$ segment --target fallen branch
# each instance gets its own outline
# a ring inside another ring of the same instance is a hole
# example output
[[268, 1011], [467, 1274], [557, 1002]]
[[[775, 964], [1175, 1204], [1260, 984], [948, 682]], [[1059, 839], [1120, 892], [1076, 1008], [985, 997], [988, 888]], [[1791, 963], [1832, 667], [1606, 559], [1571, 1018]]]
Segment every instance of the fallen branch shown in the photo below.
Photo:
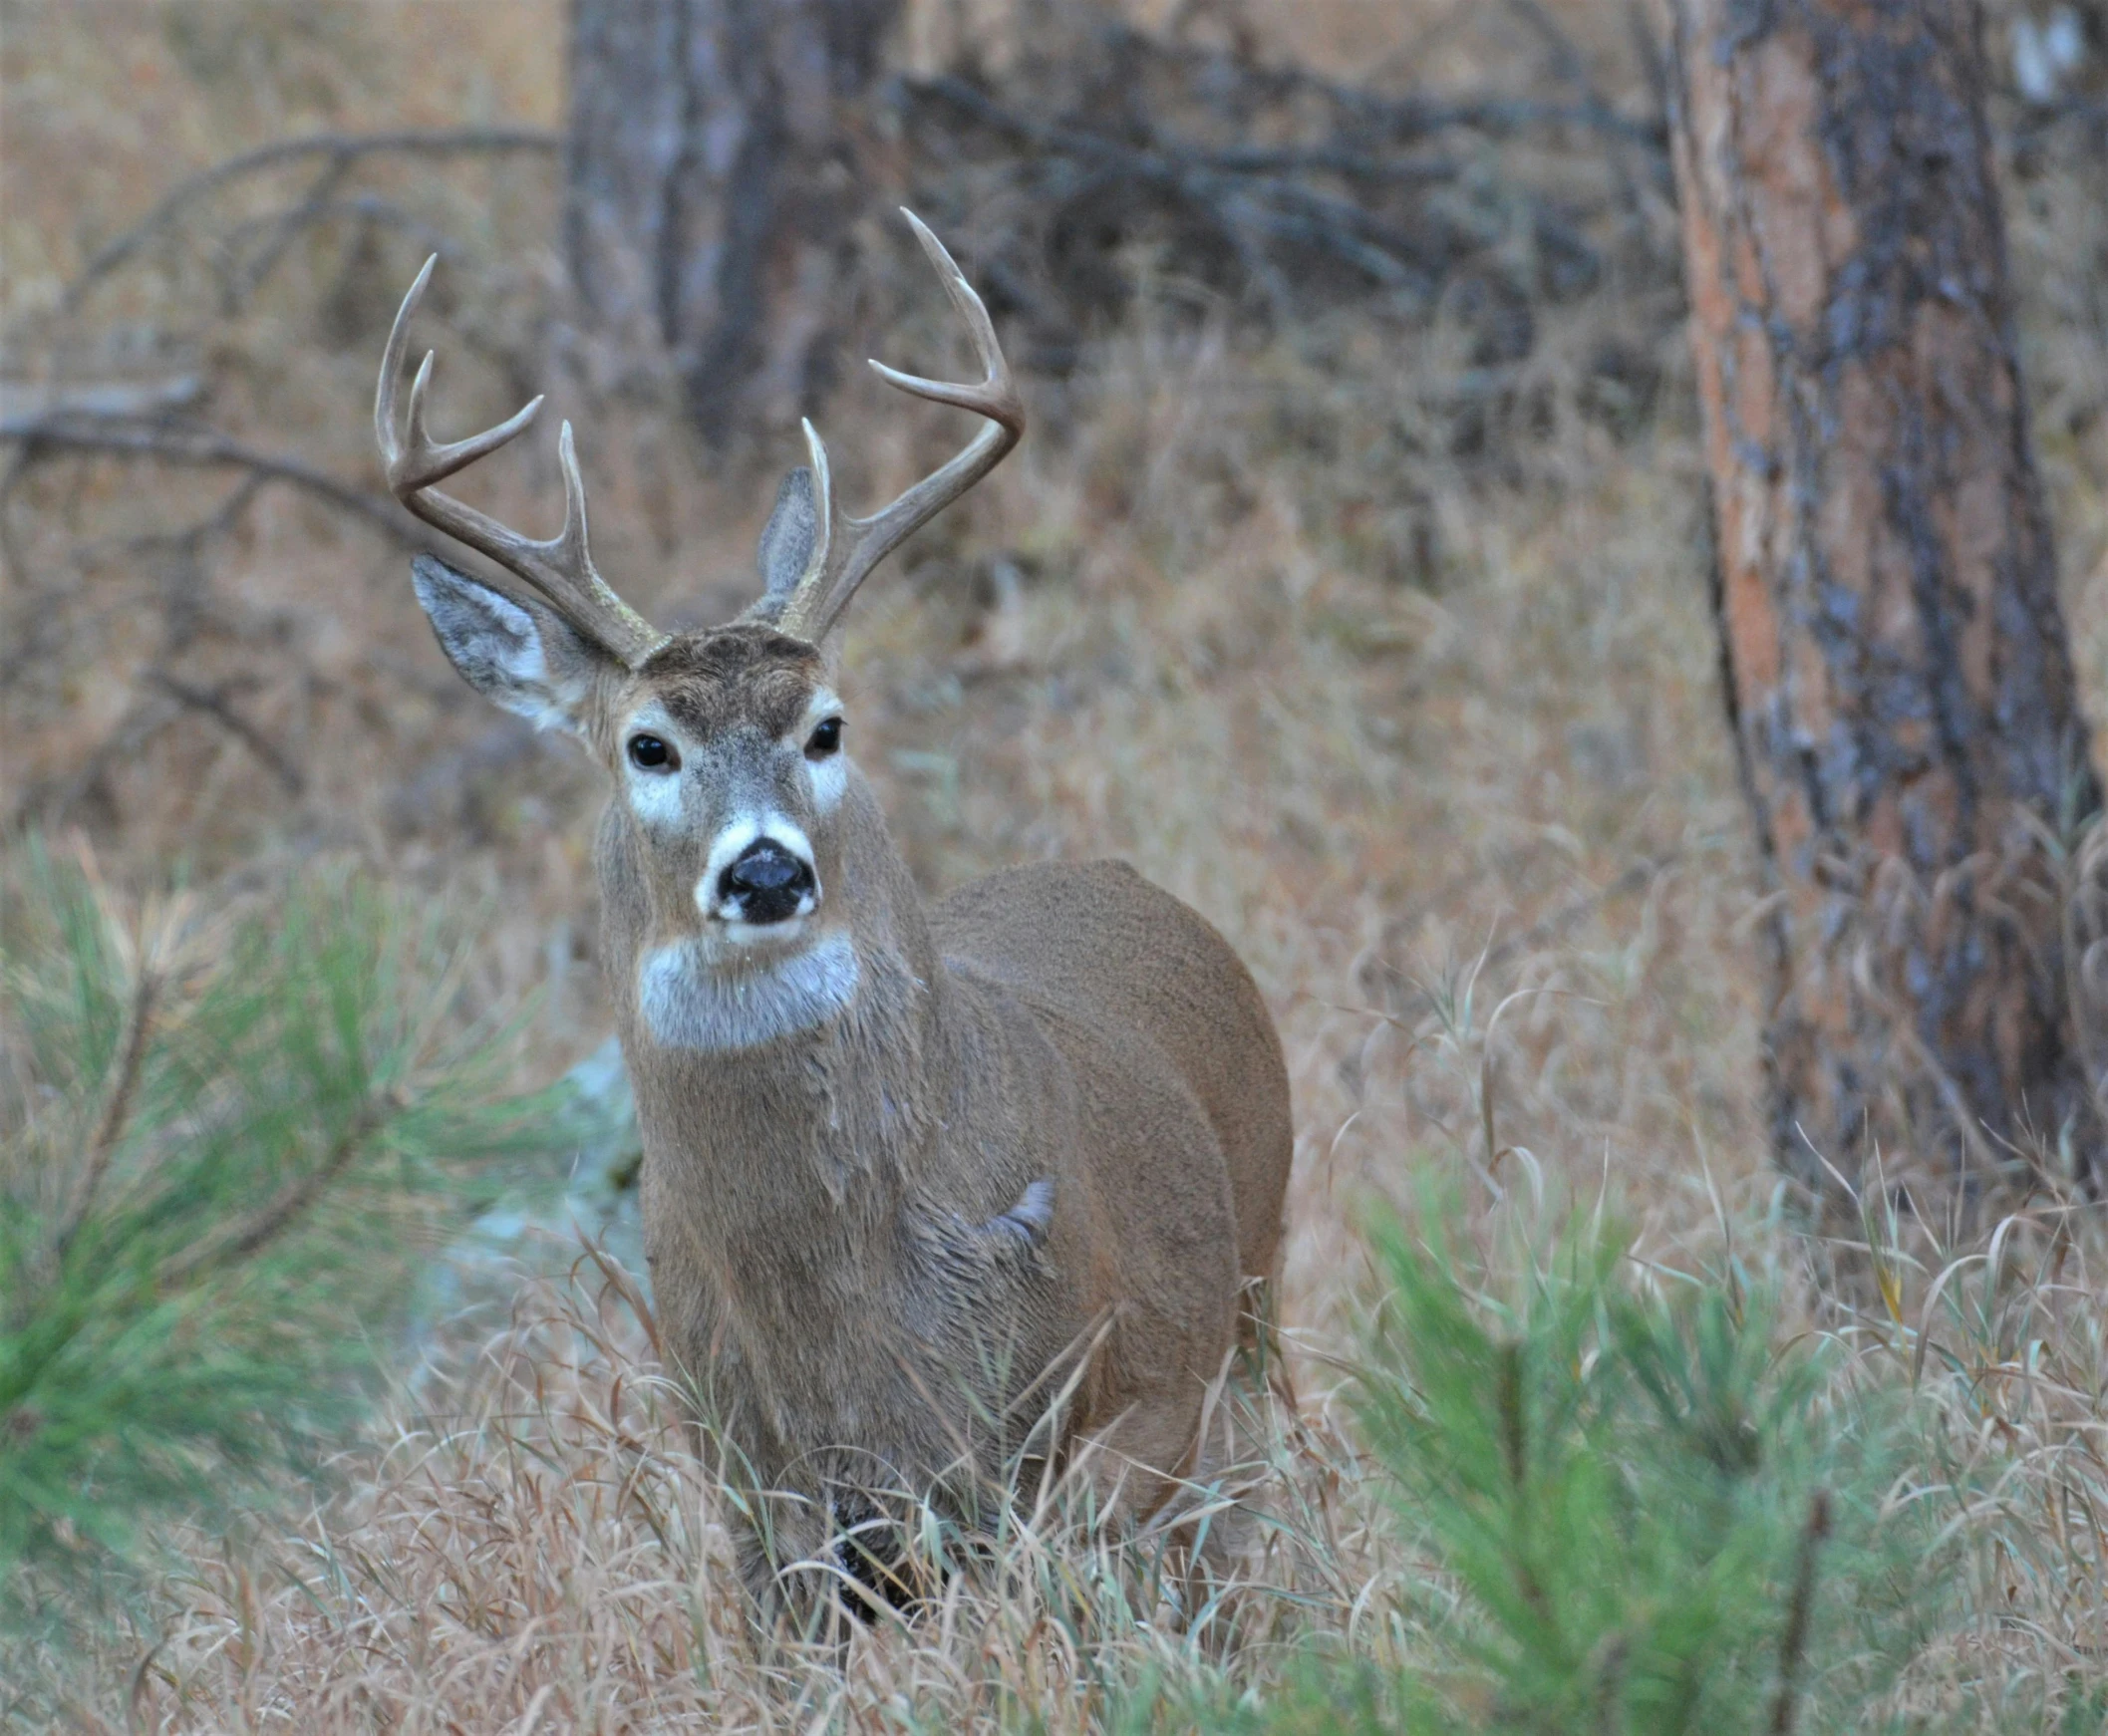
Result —
[[[1299, 70], [1236, 65], [1223, 97], [1225, 68], [1121, 31], [1106, 44], [1106, 85], [1059, 116], [1043, 115], [969, 79], [951, 75], [904, 81], [898, 89], [941, 155], [961, 153], [979, 169], [994, 155], [1009, 155], [1021, 207], [1053, 214], [1105, 209], [1100, 226], [1126, 233], [1135, 216], [1122, 188], [1212, 231], [1277, 312], [1288, 314], [1294, 265], [1281, 248], [1344, 265], [1367, 285], [1429, 301], [1447, 279], [1480, 265], [1512, 277], [1523, 254], [1505, 247], [1520, 214], [1532, 230], [1528, 258], [1574, 282], [1595, 282], [1602, 269], [1599, 253], [1566, 207], [1517, 181], [1504, 199], [1490, 200], [1438, 137], [1450, 132], [1496, 136], [1533, 129], [1584, 129], [1643, 150], [1656, 181], [1666, 174], [1665, 135], [1659, 123], [1634, 122], [1610, 108], [1547, 17], [1560, 77], [1577, 88], [1581, 102], [1553, 102], [1477, 95], [1451, 99], [1393, 98], [1339, 85]], [[1247, 132], [1255, 106], [1306, 135], [1266, 145], [1211, 145], [1173, 132], [1184, 116], [1203, 135], [1219, 120]], [[1633, 223], [1645, 222], [1647, 206], [1621, 147], [1600, 152]], [[998, 153], [958, 143], [966, 128], [1000, 141]], [[1182, 268], [1210, 277], [1209, 264], [1190, 259]], [[1527, 0], [1514, 0], [1528, 21], [1541, 17]], [[1456, 196], [1427, 196], [1452, 185]]]
[[1444, 99], [1388, 98], [1334, 83], [1299, 69], [1284, 76], [1299, 88], [1314, 90], [1374, 129], [1397, 138], [1422, 137], [1450, 129], [1468, 129], [1502, 136], [1543, 129], [1573, 128], [1598, 133], [1651, 149], [1666, 160], [1668, 142], [1667, 125], [1660, 120], [1641, 121], [1622, 116], [1599, 101], [1576, 104], [1494, 96], [1476, 96]]
[[1148, 178], [1169, 181], [1194, 173], [1259, 174], [1323, 170], [1368, 180], [1423, 184], [1454, 179], [1462, 170], [1456, 161], [1389, 156], [1334, 145], [1304, 146], [1252, 146], [1217, 149], [1178, 145], [1148, 151], [1102, 135], [1043, 121], [1003, 106], [963, 77], [941, 75], [904, 84], [910, 96], [941, 101], [1016, 142], [1044, 149], [1116, 163]]

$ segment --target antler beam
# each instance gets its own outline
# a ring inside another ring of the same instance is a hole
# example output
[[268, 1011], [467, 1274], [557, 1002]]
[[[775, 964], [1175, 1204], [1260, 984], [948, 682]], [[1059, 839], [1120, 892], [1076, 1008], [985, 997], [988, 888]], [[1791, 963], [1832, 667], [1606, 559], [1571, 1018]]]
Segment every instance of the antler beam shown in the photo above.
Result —
[[1027, 426], [1024, 407], [985, 306], [939, 238], [911, 211], [902, 210], [971, 333], [985, 378], [974, 384], [941, 383], [905, 374], [873, 360], [869, 365], [891, 385], [917, 398], [970, 411], [989, 422], [953, 459], [868, 518], [851, 517], [835, 505], [825, 444], [809, 421], [803, 423], [810, 458], [817, 523], [814, 545], [805, 573], [792, 591], [777, 623], [782, 631], [817, 643], [832, 628], [865, 578], [894, 548], [986, 476], [1019, 442]]
[[634, 670], [668, 639], [622, 601], [597, 573], [588, 548], [585, 495], [568, 421], [561, 426], [558, 447], [566, 498], [564, 525], [554, 539], [531, 540], [434, 486], [507, 443], [532, 424], [544, 400], [538, 396], [508, 420], [478, 434], [452, 442], [435, 442], [426, 426], [426, 407], [435, 358], [429, 351], [416, 371], [410, 391], [406, 441], [398, 400], [411, 323], [436, 268], [437, 254], [427, 260], [400, 307], [384, 353], [376, 396], [375, 431], [390, 490], [403, 505], [428, 523], [491, 559], [530, 588], [568, 624]]

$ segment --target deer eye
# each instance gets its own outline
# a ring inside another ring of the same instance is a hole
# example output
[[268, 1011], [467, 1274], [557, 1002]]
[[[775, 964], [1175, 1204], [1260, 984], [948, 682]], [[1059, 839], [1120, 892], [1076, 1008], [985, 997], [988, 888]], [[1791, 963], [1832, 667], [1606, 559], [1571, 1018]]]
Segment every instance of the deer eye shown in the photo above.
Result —
[[639, 733], [629, 738], [628, 751], [631, 761], [640, 768], [673, 770], [679, 767], [678, 755], [662, 738], [646, 733]]
[[839, 749], [843, 721], [839, 717], [826, 719], [816, 726], [809, 737], [805, 747], [806, 756], [813, 758], [821, 758], [832, 754]]

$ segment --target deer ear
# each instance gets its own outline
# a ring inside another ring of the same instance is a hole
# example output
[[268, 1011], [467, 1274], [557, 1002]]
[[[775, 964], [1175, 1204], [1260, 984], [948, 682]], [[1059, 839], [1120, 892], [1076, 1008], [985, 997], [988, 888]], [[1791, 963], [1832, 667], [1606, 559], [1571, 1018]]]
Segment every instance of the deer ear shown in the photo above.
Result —
[[762, 598], [752, 613], [754, 618], [772, 623], [779, 618], [810, 561], [817, 534], [817, 519], [811, 470], [801, 465], [790, 470], [780, 485], [772, 513], [758, 544], [758, 566], [764, 589]]
[[428, 555], [418, 555], [413, 562], [413, 585], [443, 650], [464, 681], [495, 703], [543, 728], [557, 727], [585, 736], [584, 711], [597, 668], [609, 659], [546, 608], [518, 602]]

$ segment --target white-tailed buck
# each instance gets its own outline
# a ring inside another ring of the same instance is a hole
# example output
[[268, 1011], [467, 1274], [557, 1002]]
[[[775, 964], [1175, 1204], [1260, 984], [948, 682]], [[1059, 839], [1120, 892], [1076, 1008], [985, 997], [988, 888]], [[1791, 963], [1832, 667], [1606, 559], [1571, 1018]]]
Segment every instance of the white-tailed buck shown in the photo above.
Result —
[[760, 543], [761, 598], [729, 625], [675, 636], [658, 632], [609, 590], [588, 555], [584, 494], [567, 424], [559, 439], [567, 518], [552, 541], [528, 540], [434, 486], [520, 434], [542, 401], [473, 438], [440, 444], [427, 434], [428, 353], [399, 415], [399, 384], [429, 262], [402, 305], [382, 363], [375, 424], [391, 490], [407, 507], [511, 575], [503, 590], [420, 556], [414, 586], [448, 656], [467, 682], [507, 709], [580, 737], [612, 781], [597, 849], [606, 969], [642, 1127], [645, 1236], [666, 1347], [700, 1388], [750, 1487], [774, 1493], [770, 1538], [749, 1538], [747, 1572], [758, 1591], [788, 1563], [826, 1563], [837, 1528], [873, 1518], [902, 1490], [969, 1519], [1006, 1465], [1054, 1463], [1086, 1437], [1130, 1509], [1146, 1512], [1195, 1469], [1205, 1397], [1236, 1343], [1246, 1284], [1275, 1273], [1292, 1143], [1287, 1075], [1269, 1011], [1231, 947], [1195, 913], [1118, 862], [1031, 866], [994, 874], [925, 904], [847, 747], [833, 637], [857, 588], [888, 552], [989, 472], [1022, 437], [1025, 412], [984, 307], [937, 238], [909, 215], [986, 368], [977, 385], [941, 384], [878, 368], [901, 391], [987, 419], [960, 454], [868, 519], [837, 508], [823, 444], [806, 424], [809, 464], [786, 478]]

